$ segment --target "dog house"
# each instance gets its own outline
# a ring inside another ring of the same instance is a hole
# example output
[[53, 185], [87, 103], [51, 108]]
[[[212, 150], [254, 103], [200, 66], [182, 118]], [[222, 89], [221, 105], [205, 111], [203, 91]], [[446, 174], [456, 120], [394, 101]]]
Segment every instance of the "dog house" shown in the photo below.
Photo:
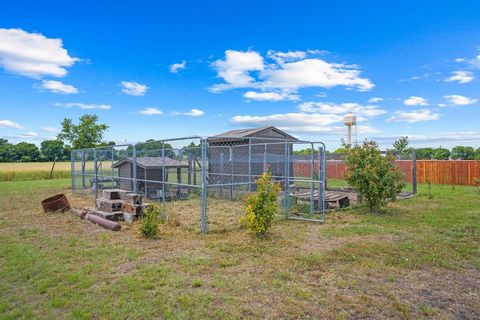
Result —
[[[141, 193], [150, 198], [159, 198], [161, 194], [163, 177], [165, 177], [165, 182], [172, 178], [172, 174], [177, 183], [182, 183], [182, 168], [185, 172], [189, 167], [188, 163], [167, 157], [136, 157], [136, 164], [137, 192]], [[130, 191], [134, 190], [133, 172], [134, 162], [134, 158], [128, 157], [114, 163], [113, 167], [118, 169], [119, 184], [119, 188], [125, 190]], [[163, 169], [165, 169], [165, 175], [163, 175]], [[181, 190], [176, 191], [181, 192]]]

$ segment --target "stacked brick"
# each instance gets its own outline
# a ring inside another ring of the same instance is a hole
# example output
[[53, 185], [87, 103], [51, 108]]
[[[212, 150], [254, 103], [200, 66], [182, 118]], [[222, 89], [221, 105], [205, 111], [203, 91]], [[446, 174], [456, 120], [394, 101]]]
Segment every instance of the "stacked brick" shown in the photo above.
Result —
[[98, 198], [96, 202], [97, 208], [96, 213], [104, 218], [115, 221], [120, 220], [127, 220], [129, 221], [140, 217], [149, 204], [143, 202], [143, 198], [142, 195], [133, 193], [120, 189], [104, 189], [102, 195], [102, 197]]

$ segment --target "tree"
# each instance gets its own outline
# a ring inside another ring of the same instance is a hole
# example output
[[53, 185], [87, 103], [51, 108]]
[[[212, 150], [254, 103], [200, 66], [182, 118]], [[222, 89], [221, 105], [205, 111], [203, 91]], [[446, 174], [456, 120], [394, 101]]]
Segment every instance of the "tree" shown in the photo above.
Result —
[[447, 149], [440, 147], [436, 149], [435, 149], [433, 153], [433, 159], [438, 160], [448, 160], [450, 157], [450, 151]]
[[15, 153], [13, 145], [7, 141], [9, 140], [4, 139], [0, 139], [0, 162], [10, 162], [15, 161]]
[[452, 149], [451, 156], [451, 158], [455, 160], [473, 160], [475, 156], [475, 151], [472, 147], [466, 146], [468, 147], [462, 146], [457, 146]]
[[14, 157], [16, 161], [27, 162], [34, 162], [39, 160], [40, 156], [39, 148], [34, 144], [25, 142], [21, 142], [13, 146], [14, 153]]
[[41, 142], [41, 146], [40, 151], [41, 151], [42, 159], [48, 161], [60, 160], [64, 160], [64, 145], [63, 141], [57, 140], [46, 140]]
[[402, 182], [403, 178], [403, 174], [396, 166], [394, 162], [394, 158], [390, 152], [386, 156], [382, 156], [377, 144], [373, 141], [365, 140], [362, 146], [355, 146], [347, 152], [346, 163], [347, 168], [346, 175], [346, 180], [358, 193], [366, 203], [370, 212], [375, 212], [386, 205], [387, 200], [395, 201], [397, 193], [401, 191], [405, 184]]
[[97, 124], [98, 116], [86, 114], [80, 117], [80, 121], [78, 125], [75, 125], [71, 119], [65, 118], [62, 122], [62, 131], [58, 134], [57, 139], [64, 141], [68, 141], [74, 149], [90, 148], [94, 147], [101, 142], [105, 131], [110, 127], [105, 124]]
[[408, 150], [409, 141], [408, 136], [403, 136], [401, 137], [393, 143], [394, 150], [395, 149], [398, 153], [400, 155], [404, 155], [408, 154], [409, 148]]
[[420, 160], [428, 160], [432, 159], [433, 154], [434, 150], [431, 148], [418, 148], [420, 149], [416, 149], [416, 158]]
[[145, 157], [146, 156], [161, 156], [162, 154], [162, 146], [163, 144], [164, 151], [164, 155], [167, 157], [175, 157], [174, 149], [173, 148], [171, 144], [162, 142], [163, 141], [158, 141], [153, 139], [149, 139], [144, 142], [145, 143], [140, 143], [136, 145], [136, 147], [139, 153], [143, 153]]
[[475, 154], [475, 160], [480, 160], [480, 147], [476, 149]]

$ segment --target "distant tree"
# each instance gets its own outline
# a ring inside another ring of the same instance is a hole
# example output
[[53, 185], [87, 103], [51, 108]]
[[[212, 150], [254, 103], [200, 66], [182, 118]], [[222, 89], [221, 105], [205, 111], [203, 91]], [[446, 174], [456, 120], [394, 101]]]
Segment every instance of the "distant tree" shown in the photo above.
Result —
[[59, 140], [46, 140], [41, 142], [41, 146], [40, 150], [41, 152], [42, 160], [49, 161], [60, 160], [64, 160], [64, 145], [63, 141]]
[[58, 134], [57, 139], [64, 141], [68, 141], [74, 149], [90, 148], [94, 147], [101, 142], [105, 131], [110, 127], [105, 124], [98, 124], [98, 116], [86, 114], [80, 117], [80, 121], [78, 125], [75, 125], [71, 119], [65, 118], [62, 122], [62, 131]]
[[39, 148], [34, 144], [25, 142], [21, 142], [17, 144], [13, 148], [15, 156], [14, 154], [14, 156], [16, 161], [27, 162], [32, 162], [39, 161], [40, 157], [40, 153]]
[[184, 154], [189, 155], [191, 155], [195, 157], [201, 157], [201, 146], [200, 142], [197, 146], [194, 142], [191, 142], [190, 144], [183, 148], [182, 149]]
[[[310, 148], [305, 148], [307, 149], [297, 150], [293, 151], [293, 154], [296, 155], [311, 155], [312, 153], [312, 149]], [[318, 149], [314, 149], [313, 152], [314, 155], [318, 155]]]
[[393, 143], [393, 146], [396, 152], [400, 155], [405, 155], [407, 154], [409, 149], [408, 150], [409, 141], [408, 136], [403, 136], [401, 137]]
[[71, 151], [72, 149], [70, 145], [65, 145], [64, 148], [64, 152], [63, 159], [65, 160], [69, 160], [71, 157]]
[[475, 160], [480, 160], [480, 147], [476, 149], [475, 154]]
[[141, 154], [144, 156], [161, 156], [162, 154], [162, 145], [164, 149], [164, 155], [167, 157], [175, 157], [175, 155], [173, 147], [171, 144], [156, 140], [152, 139], [147, 139], [144, 143], [140, 143], [136, 145], [136, 148], [139, 154]]
[[433, 159], [438, 160], [447, 160], [450, 158], [450, 154], [451, 154], [449, 150], [445, 148], [440, 147], [436, 149], [435, 149], [433, 153]]
[[451, 154], [451, 158], [455, 160], [473, 160], [475, 157], [475, 151], [472, 147], [466, 146], [455, 146], [452, 150]]
[[0, 162], [11, 162], [15, 161], [15, 153], [14, 146], [5, 139], [0, 139]]
[[416, 158], [420, 160], [428, 160], [432, 159], [433, 154], [434, 150], [431, 148], [418, 148], [420, 149], [416, 149]]

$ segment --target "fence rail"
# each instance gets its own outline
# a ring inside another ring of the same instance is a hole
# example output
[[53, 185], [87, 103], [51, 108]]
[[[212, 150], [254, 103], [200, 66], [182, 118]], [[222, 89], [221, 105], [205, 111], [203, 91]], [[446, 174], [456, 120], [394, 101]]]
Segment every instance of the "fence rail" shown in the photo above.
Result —
[[[434, 184], [475, 185], [475, 179], [480, 179], [480, 160], [417, 160], [417, 171], [416, 175], [418, 183], [426, 183], [429, 181]], [[346, 170], [346, 166], [344, 162], [340, 160], [331, 160], [327, 162], [327, 178], [332, 179], [343, 179]], [[405, 175], [405, 181], [412, 181], [412, 160], [397, 160], [396, 163], [399, 168]], [[300, 171], [309, 170], [310, 163], [298, 161], [293, 164], [293, 172]], [[315, 163], [315, 167], [318, 168], [318, 163]]]

